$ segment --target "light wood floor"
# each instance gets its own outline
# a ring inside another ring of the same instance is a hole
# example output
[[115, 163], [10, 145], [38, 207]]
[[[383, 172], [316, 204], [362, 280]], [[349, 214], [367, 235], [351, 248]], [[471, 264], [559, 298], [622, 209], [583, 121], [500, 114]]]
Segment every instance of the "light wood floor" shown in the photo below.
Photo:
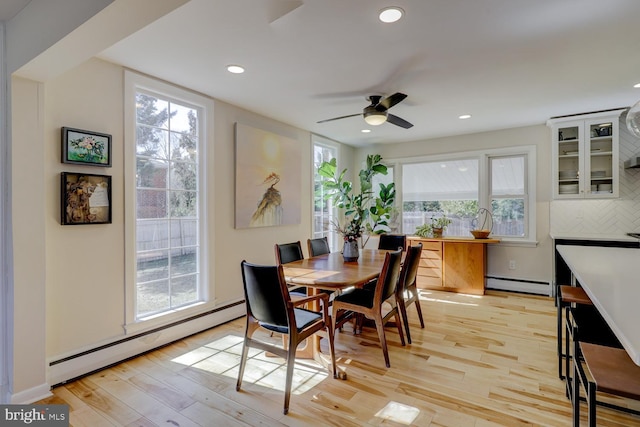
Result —
[[[325, 371], [304, 360], [297, 360], [289, 415], [282, 415], [284, 367], [281, 360], [255, 351], [248, 363], [242, 392], [234, 391], [245, 319], [233, 321], [53, 390], [54, 396], [40, 403], [69, 403], [71, 426], [105, 426], [277, 426], [360, 426], [397, 425], [469, 427], [538, 425], [549, 426], [571, 426], [571, 409], [564, 393], [564, 383], [557, 377], [555, 328], [556, 312], [552, 298], [492, 292], [482, 297], [422, 290], [422, 304], [426, 327], [420, 330], [414, 307], [410, 308], [413, 344], [401, 348], [397, 331], [387, 327], [387, 339], [390, 344], [391, 368], [386, 369], [374, 327], [365, 329], [361, 336], [354, 336], [348, 326], [336, 336], [338, 365], [349, 374], [346, 381], [330, 378]], [[598, 407], [598, 426], [640, 426], [640, 417]], [[629, 403], [638, 410], [637, 402]]]

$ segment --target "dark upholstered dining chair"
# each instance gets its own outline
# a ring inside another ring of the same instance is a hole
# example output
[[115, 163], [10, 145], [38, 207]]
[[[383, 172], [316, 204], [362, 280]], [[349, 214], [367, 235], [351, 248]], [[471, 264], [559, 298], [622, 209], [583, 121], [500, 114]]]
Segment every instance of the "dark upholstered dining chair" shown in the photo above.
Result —
[[420, 263], [422, 248], [422, 244], [420, 243], [417, 245], [408, 247], [406, 253], [405, 259], [400, 274], [398, 284], [396, 288], [396, 301], [399, 310], [402, 317], [407, 338], [407, 342], [411, 344], [411, 339], [407, 311], [407, 307], [414, 303], [416, 308], [421, 327], [424, 328], [424, 323], [419, 298], [419, 293], [416, 284], [417, 271]]
[[[277, 244], [274, 245], [276, 264], [283, 264], [304, 259], [304, 255], [302, 251], [301, 241], [291, 243]], [[297, 297], [307, 295], [307, 289], [304, 287], [295, 287], [288, 290]]]
[[400, 246], [404, 250], [406, 247], [406, 235], [384, 234], [380, 234], [379, 240], [378, 249], [387, 250], [397, 250]]
[[[291, 300], [285, 281], [282, 265], [274, 266], [264, 266], [252, 264], [242, 261], [241, 265], [247, 313], [247, 322], [237, 382], [236, 391], [240, 390], [250, 347], [273, 353], [285, 359], [287, 367], [286, 376], [284, 406], [284, 414], [288, 414], [296, 350], [299, 344], [312, 335], [325, 330], [328, 338], [333, 378], [337, 378], [334, 347], [334, 333], [328, 311], [328, 295], [322, 294], [307, 297], [297, 300]], [[252, 338], [253, 333], [261, 327], [272, 332], [277, 332], [288, 336], [286, 349], [280, 346], [271, 344]], [[316, 300], [321, 301], [322, 312], [316, 312], [298, 307]]]
[[275, 250], [276, 261], [278, 264], [282, 264], [304, 259], [304, 255], [302, 250], [301, 241], [296, 242], [280, 244], [275, 244], [274, 248]]
[[312, 239], [307, 239], [307, 243], [309, 255], [311, 257], [330, 253], [330, 249], [326, 235], [325, 237]]
[[[390, 367], [388, 351], [384, 329], [384, 325], [393, 317], [397, 326], [402, 345], [405, 345], [404, 336], [395, 300], [395, 291], [400, 272], [402, 255], [402, 250], [385, 253], [385, 260], [378, 281], [374, 290], [359, 288], [335, 297], [332, 304], [332, 320], [334, 329], [340, 324], [344, 315], [350, 312], [362, 314], [374, 319], [385, 361], [386, 367]], [[386, 301], [393, 307], [384, 316], [382, 312], [382, 304]]]

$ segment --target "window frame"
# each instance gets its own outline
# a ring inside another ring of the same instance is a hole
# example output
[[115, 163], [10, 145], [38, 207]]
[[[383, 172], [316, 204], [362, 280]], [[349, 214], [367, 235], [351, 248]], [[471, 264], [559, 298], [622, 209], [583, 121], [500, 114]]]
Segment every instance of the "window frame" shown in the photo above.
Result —
[[[490, 188], [491, 180], [490, 159], [497, 157], [511, 157], [521, 155], [525, 155], [525, 192], [526, 196], [525, 205], [525, 236], [521, 237], [509, 236], [500, 236], [501, 244], [532, 246], [537, 245], [536, 228], [536, 145], [517, 146], [471, 151], [464, 151], [460, 152], [402, 158], [387, 159], [386, 163], [394, 166], [394, 179], [396, 183], [396, 204], [402, 216], [403, 196], [402, 180], [403, 172], [403, 165], [428, 162], [448, 161], [466, 159], [477, 158], [479, 162], [478, 167], [479, 178], [478, 201], [478, 207], [491, 210], [491, 193]], [[400, 228], [404, 221], [400, 220]]]
[[[211, 273], [209, 269], [211, 255], [207, 237], [209, 233], [208, 224], [212, 223], [212, 198], [207, 198], [208, 177], [207, 166], [212, 161], [206, 149], [207, 135], [213, 131], [209, 128], [213, 122], [213, 103], [211, 99], [174, 85], [125, 69], [124, 108], [124, 147], [125, 243], [125, 320], [124, 329], [126, 334], [135, 333], [148, 329], [168, 324], [209, 310], [215, 306], [215, 287], [210, 279]], [[136, 175], [136, 92], [141, 92], [187, 106], [198, 109], [198, 244], [198, 265], [199, 275], [198, 292], [201, 297], [200, 301], [181, 307], [171, 309], [142, 318], [136, 317], [137, 258], [136, 229], [137, 218], [136, 195], [137, 184]]]
[[[312, 133], [311, 138], [312, 145], [311, 150], [311, 167], [312, 171], [311, 184], [311, 234], [312, 238], [321, 237], [327, 235], [329, 242], [330, 249], [333, 251], [342, 250], [342, 240], [339, 234], [332, 229], [324, 230], [321, 231], [322, 235], [320, 237], [315, 229], [315, 187], [317, 173], [315, 163], [315, 147], [319, 146], [335, 150], [335, 156], [338, 171], [341, 171], [340, 150], [340, 144], [336, 142]], [[332, 212], [329, 216], [338, 219], [340, 214], [338, 209], [330, 203], [330, 208]]]

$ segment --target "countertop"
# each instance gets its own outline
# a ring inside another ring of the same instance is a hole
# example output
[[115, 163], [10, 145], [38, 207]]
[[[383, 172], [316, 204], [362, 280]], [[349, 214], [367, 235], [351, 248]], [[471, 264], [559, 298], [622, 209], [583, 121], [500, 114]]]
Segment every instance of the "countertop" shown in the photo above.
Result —
[[480, 239], [461, 237], [443, 237], [439, 238], [429, 237], [411, 236], [407, 236], [407, 240], [413, 240], [436, 241], [440, 242], [463, 243], [485, 243], [483, 244], [492, 243], [500, 243], [500, 239], [487, 238], [485, 239]]
[[640, 284], [638, 278], [640, 274], [640, 250], [631, 248], [582, 246], [557, 245], [557, 249], [598, 310], [615, 334], [635, 364], [640, 365]]
[[580, 240], [605, 241], [633, 242], [637, 242], [640, 246], [640, 240], [634, 237], [629, 236], [625, 234], [608, 234], [586, 233], [550, 233], [550, 237], [553, 239]]

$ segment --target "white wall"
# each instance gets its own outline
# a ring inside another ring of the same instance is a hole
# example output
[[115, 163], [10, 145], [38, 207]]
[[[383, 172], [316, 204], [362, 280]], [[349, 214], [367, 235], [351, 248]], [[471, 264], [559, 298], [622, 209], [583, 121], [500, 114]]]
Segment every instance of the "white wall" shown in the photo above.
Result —
[[[534, 247], [526, 247], [504, 244], [488, 245], [487, 275], [503, 278], [550, 282], [552, 277], [552, 243], [549, 237], [549, 203], [550, 195], [551, 145], [550, 130], [542, 123], [542, 125], [465, 135], [399, 144], [380, 144], [371, 148], [359, 149], [355, 159], [361, 159], [368, 154], [379, 153], [385, 158], [399, 159], [431, 155], [507, 147], [532, 145], [536, 146], [537, 165], [536, 170], [536, 237], [538, 244]], [[516, 270], [509, 270], [509, 260], [516, 260]]]
[[13, 184], [11, 203], [13, 223], [13, 314], [10, 340], [13, 344], [12, 389], [13, 401], [23, 401], [41, 397], [48, 391], [46, 384], [45, 348], [46, 342], [45, 326], [46, 320], [45, 302], [46, 284], [45, 246], [46, 240], [45, 218], [46, 210], [46, 194], [42, 184], [44, 180], [43, 109], [43, 85], [16, 77], [12, 86], [12, 175], [11, 180]]
[[[21, 78], [13, 78], [14, 104], [14, 202], [15, 268], [16, 296], [15, 300], [16, 332], [35, 334], [40, 339], [19, 341], [14, 349], [16, 362], [14, 388], [17, 392], [43, 384], [29, 379], [34, 375], [42, 380], [45, 363], [124, 338], [124, 291], [123, 71], [121, 67], [96, 59], [91, 60], [44, 84]], [[210, 279], [214, 281], [217, 307], [243, 298], [240, 270], [241, 259], [270, 264], [275, 263], [273, 246], [276, 242], [305, 241], [311, 234], [311, 188], [311, 137], [309, 133], [221, 102], [215, 102], [215, 120], [208, 144], [210, 203], [209, 243], [213, 254]], [[234, 225], [235, 172], [234, 122], [239, 122], [295, 139], [301, 145], [301, 223], [297, 225], [235, 230]], [[63, 170], [112, 175], [113, 224], [74, 226], [60, 226], [60, 174]], [[62, 164], [60, 158], [60, 129], [62, 125], [108, 133], [113, 136], [112, 168], [107, 168]], [[46, 305], [34, 311], [29, 296], [46, 294]], [[32, 347], [46, 342], [46, 352]], [[62, 379], [57, 372], [51, 381], [58, 382]], [[346, 147], [344, 151], [349, 159], [350, 148]]]

